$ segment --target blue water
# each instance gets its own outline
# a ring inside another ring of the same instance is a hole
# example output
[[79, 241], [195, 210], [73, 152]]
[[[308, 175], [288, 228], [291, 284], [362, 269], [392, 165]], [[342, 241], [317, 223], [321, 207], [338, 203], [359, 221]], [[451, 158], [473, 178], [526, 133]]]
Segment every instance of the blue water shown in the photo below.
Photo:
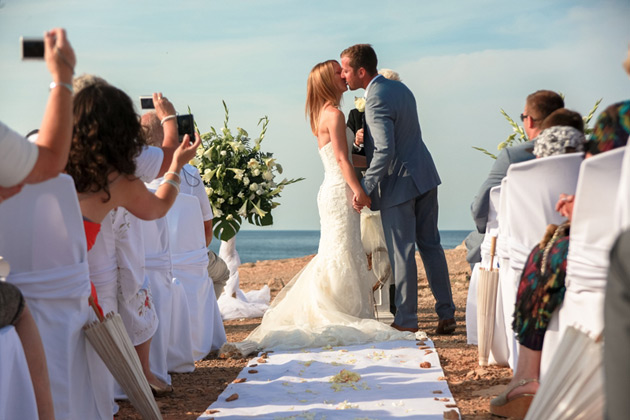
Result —
[[[300, 257], [317, 253], [320, 231], [275, 231], [267, 230], [249, 231], [243, 230], [238, 233], [236, 241], [236, 247], [242, 263], [269, 260], [292, 258]], [[463, 230], [445, 230], [440, 232], [443, 249], [451, 249], [461, 244], [470, 231]], [[214, 238], [209, 247], [218, 254], [220, 241]]]

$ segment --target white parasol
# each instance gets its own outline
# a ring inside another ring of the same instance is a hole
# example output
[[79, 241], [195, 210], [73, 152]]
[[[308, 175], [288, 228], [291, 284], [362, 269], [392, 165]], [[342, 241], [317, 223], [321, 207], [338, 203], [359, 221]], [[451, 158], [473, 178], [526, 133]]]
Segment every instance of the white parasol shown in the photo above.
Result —
[[594, 338], [587, 333], [572, 327], [568, 327], [553, 357], [550, 367], [535, 396], [524, 420], [542, 419], [553, 420], [573, 419], [578, 420], [584, 419], [593, 420], [602, 419], [604, 406], [603, 361], [602, 355], [603, 351], [601, 336]]
[[488, 268], [480, 268], [477, 293], [477, 321], [479, 366], [488, 366], [488, 360], [493, 338], [496, 309], [497, 290], [499, 277], [499, 270], [493, 266], [496, 247], [496, 236], [492, 237], [490, 253], [490, 263]]
[[108, 313], [104, 318], [96, 308], [91, 296], [90, 302], [100, 320], [86, 325], [84, 329], [87, 338], [124, 391], [133, 405], [145, 420], [162, 420], [162, 417], [147, 380], [144, 374], [136, 351], [126, 331], [119, 314]]
[[[379, 307], [384, 311], [389, 312], [389, 289], [383, 290], [384, 286], [390, 283], [392, 275], [392, 270], [390, 262], [380, 215], [380, 212], [369, 210], [366, 206], [361, 212], [361, 238], [364, 250], [367, 256], [368, 262], [368, 270], [372, 271], [376, 277], [376, 281], [372, 287], [373, 297], [373, 303], [375, 307], [375, 314], [379, 319]], [[378, 296], [378, 302], [375, 296], [376, 293]]]

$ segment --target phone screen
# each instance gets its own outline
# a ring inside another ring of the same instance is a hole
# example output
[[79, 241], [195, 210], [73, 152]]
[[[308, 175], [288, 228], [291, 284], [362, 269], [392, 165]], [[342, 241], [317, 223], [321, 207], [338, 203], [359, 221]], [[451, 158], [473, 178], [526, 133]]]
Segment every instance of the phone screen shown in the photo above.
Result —
[[185, 134], [189, 134], [191, 143], [194, 142], [195, 137], [194, 136], [194, 129], [195, 131], [194, 123], [194, 119], [192, 114], [186, 114], [184, 115], [178, 115], [177, 118], [178, 130], [179, 138], [180, 142], [183, 141], [183, 137]]
[[21, 38], [22, 55], [22, 59], [44, 59], [44, 39], [35, 39]]
[[141, 96], [140, 99], [141, 109], [154, 109], [154, 105], [152, 96]]

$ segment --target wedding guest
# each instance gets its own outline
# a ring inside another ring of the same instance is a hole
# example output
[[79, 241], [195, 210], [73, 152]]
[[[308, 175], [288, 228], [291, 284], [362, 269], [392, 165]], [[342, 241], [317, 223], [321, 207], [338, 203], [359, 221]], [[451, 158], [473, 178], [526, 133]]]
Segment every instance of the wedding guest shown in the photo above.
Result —
[[[569, 241], [569, 225], [572, 215], [565, 212], [563, 194], [556, 205], [556, 210], [567, 217], [568, 221], [559, 226], [550, 225], [540, 243], [533, 248], [526, 261], [518, 288], [515, 306], [513, 326], [519, 343], [518, 360], [514, 375], [506, 390], [490, 402], [490, 412], [498, 416], [524, 418], [533, 397], [538, 388], [541, 354], [544, 337], [551, 315], [562, 302], [564, 297], [566, 269]], [[544, 130], [537, 136], [533, 151], [537, 159], [574, 151], [583, 152], [586, 141], [583, 132], [571, 126], [553, 126]], [[568, 114], [572, 120], [575, 115]]]
[[626, 145], [630, 134], [630, 100], [625, 100], [609, 106], [599, 115], [593, 129], [592, 138], [588, 144], [588, 153], [593, 155]]
[[[66, 172], [74, 178], [88, 241], [88, 250], [92, 246], [100, 229], [100, 223], [113, 208], [123, 207], [141, 219], [151, 220], [164, 216], [173, 203], [179, 191], [179, 173], [184, 163], [192, 158], [200, 141], [198, 135], [194, 145], [187, 141], [182, 142], [175, 152], [164, 181], [153, 195], [136, 176], [136, 159], [145, 144], [143, 130], [130, 98], [122, 91], [110, 85], [92, 84], [78, 92], [74, 101], [74, 134]], [[173, 105], [159, 93], [154, 93], [153, 100], [165, 129], [165, 138], [177, 137], [176, 120]], [[166, 386], [148, 374], [150, 385], [161, 389]]]
[[534, 158], [532, 152], [535, 139], [542, 130], [541, 126], [545, 118], [554, 111], [564, 107], [564, 102], [561, 96], [555, 92], [547, 90], [538, 90], [527, 97], [523, 112], [520, 116], [523, 123], [523, 128], [529, 141], [502, 149], [494, 163], [487, 178], [481, 186], [471, 205], [471, 213], [477, 229], [477, 233], [473, 232], [466, 240], [466, 244], [468, 252], [467, 261], [472, 265], [481, 261], [480, 248], [488, 221], [489, 201], [489, 194], [492, 187], [500, 185], [501, 181], [506, 175], [510, 164], [521, 162]]
[[606, 289], [604, 308], [604, 342], [613, 344], [604, 346], [604, 389], [606, 397], [605, 416], [606, 420], [621, 420], [627, 418], [630, 407], [630, 401], [627, 397], [627, 391], [630, 386], [630, 360], [627, 353], [628, 345], [630, 345], [630, 261], [627, 257], [630, 253], [630, 230], [626, 230], [619, 235], [610, 253], [610, 264]]
[[[203, 218], [203, 227], [206, 240], [206, 246], [210, 245], [213, 235], [213, 215], [211, 206], [200, 175], [198, 169], [189, 164], [185, 164], [180, 174], [181, 178], [184, 182], [181, 183], [181, 192], [196, 196], [199, 201]], [[208, 268], [208, 273], [213, 282], [216, 297], [218, 298], [222, 293], [230, 274], [226, 263], [219, 257], [212, 250], [208, 249], [208, 255], [209, 259]], [[142, 117], [142, 125], [146, 128], [148, 143], [153, 146], [161, 147], [164, 137], [163, 131], [160, 121], [155, 112], [147, 112]]]

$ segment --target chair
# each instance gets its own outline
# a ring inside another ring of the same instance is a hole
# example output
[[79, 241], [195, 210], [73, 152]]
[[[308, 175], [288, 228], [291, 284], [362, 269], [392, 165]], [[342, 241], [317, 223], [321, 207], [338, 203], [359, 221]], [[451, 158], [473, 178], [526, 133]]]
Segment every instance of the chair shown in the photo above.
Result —
[[22, 346], [21, 342], [13, 326], [9, 325], [0, 329], [0, 419], [38, 419], [37, 405], [29, 371]]
[[[616, 213], [615, 218], [618, 224], [619, 230], [625, 230], [630, 228], [630, 153], [624, 153], [621, 170], [618, 192], [617, 199]], [[626, 146], [622, 149], [628, 150], [628, 146]]]
[[567, 263], [567, 272], [565, 282], [566, 289], [563, 304], [556, 313], [558, 330], [547, 331], [543, 348], [541, 367], [541, 376], [549, 369], [549, 362], [567, 326], [575, 326], [594, 335], [599, 334], [603, 329], [603, 302], [606, 284], [610, 250], [620, 231], [619, 226], [615, 218], [615, 201], [617, 197], [622, 164], [625, 148], [619, 148], [584, 160], [581, 167], [572, 218]]
[[[87, 306], [90, 289], [86, 239], [73, 179], [63, 174], [43, 183], [25, 186], [21, 193], [2, 203], [0, 207], [0, 254], [11, 263], [11, 273], [6, 280], [20, 288], [28, 304], [40, 332], [47, 360], [56, 418], [73, 419], [99, 418], [97, 410], [87, 352], [86, 341], [82, 328], [88, 321], [91, 309]], [[108, 416], [112, 417], [110, 405]]]
[[173, 206], [167, 214], [171, 246], [171, 256], [173, 267], [173, 277], [183, 285], [189, 307], [194, 359], [199, 360], [206, 356], [211, 350], [220, 348], [226, 341], [226, 336], [215, 294], [212, 280], [208, 275], [208, 258], [205, 240], [201, 210], [198, 199], [192, 195], [184, 194], [179, 194]]
[[[500, 280], [503, 292], [506, 325], [506, 329], [509, 333], [508, 337], [515, 337], [512, 327], [514, 307], [518, 286], [525, 263], [533, 247], [541, 240], [549, 223], [560, 224], [565, 220], [554, 208], [561, 193], [572, 194], [575, 190], [583, 155], [579, 152], [536, 159], [511, 165], [507, 173], [509, 197], [506, 203], [506, 214], [509, 227], [508, 252], [509, 256], [509, 268], [505, 277]], [[512, 340], [511, 368], [515, 367], [517, 358], [518, 346], [516, 339]]]
[[192, 339], [190, 331], [190, 316], [187, 301], [180, 282], [173, 282], [169, 232], [166, 217], [150, 221], [142, 221], [142, 228], [145, 247], [145, 274], [149, 281], [159, 322], [157, 330], [151, 342], [150, 357], [151, 369], [160, 380], [170, 384], [169, 371], [180, 372], [189, 372], [194, 370], [194, 360], [192, 350]]

